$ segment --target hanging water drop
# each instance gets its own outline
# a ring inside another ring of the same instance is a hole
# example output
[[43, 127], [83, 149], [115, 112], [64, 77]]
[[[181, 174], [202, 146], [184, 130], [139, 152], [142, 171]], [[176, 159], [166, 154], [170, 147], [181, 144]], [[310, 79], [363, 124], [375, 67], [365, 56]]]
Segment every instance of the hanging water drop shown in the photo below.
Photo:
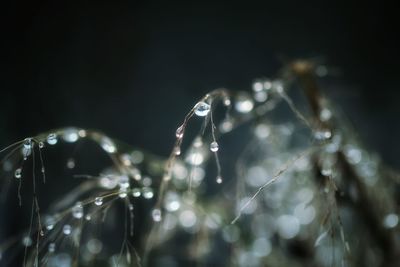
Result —
[[54, 133], [50, 133], [47, 137], [47, 143], [50, 145], [54, 145], [58, 142], [57, 138], [57, 135]]
[[216, 179], [216, 182], [219, 184], [221, 184], [223, 180], [221, 176], [219, 174]]
[[63, 233], [66, 235], [70, 235], [72, 231], [72, 229], [71, 225], [67, 224], [63, 226]]
[[319, 117], [321, 121], [325, 122], [330, 120], [332, 116], [332, 112], [328, 109], [327, 108], [323, 108], [320, 112]]
[[145, 199], [149, 199], [153, 198], [154, 194], [152, 189], [148, 187], [143, 187], [142, 190], [142, 194]]
[[23, 143], [23, 146], [22, 153], [24, 157], [24, 160], [28, 159], [27, 158], [32, 152], [33, 145], [32, 140], [31, 138], [26, 138]]
[[210, 150], [213, 152], [217, 152], [219, 150], [219, 146], [217, 142], [215, 141], [213, 141], [210, 145]]
[[104, 150], [109, 153], [114, 153], [118, 150], [117, 149], [114, 143], [111, 139], [107, 137], [103, 137], [101, 140], [100, 144], [103, 149]]
[[178, 146], [174, 148], [174, 153], [177, 157], [178, 156], [181, 154], [181, 150], [179, 146]]
[[132, 191], [132, 196], [135, 197], [140, 197], [141, 193], [140, 189], [138, 188], [133, 188]]
[[51, 230], [53, 229], [56, 222], [54, 218], [55, 217], [49, 216], [45, 218], [45, 225], [46, 229], [50, 231]]
[[83, 217], [83, 207], [81, 202], [77, 202], [79, 203], [76, 203], [74, 207], [72, 209], [72, 213], [73, 217], [79, 219]]
[[44, 143], [43, 142], [39, 142], [39, 148], [44, 148]]
[[20, 179], [22, 175], [22, 170], [23, 169], [20, 168], [16, 169], [14, 174], [15, 178]]
[[198, 116], [202, 117], [207, 116], [210, 111], [211, 107], [209, 104], [202, 101], [196, 104], [194, 108], [194, 113]]
[[126, 198], [127, 194], [127, 188], [123, 188], [121, 187], [118, 194], [120, 198]]
[[152, 217], [155, 222], [160, 222], [162, 218], [161, 214], [161, 210], [159, 209], [154, 209], [152, 212]]
[[94, 205], [101, 206], [103, 203], [103, 198], [101, 197], [96, 197], [94, 203], [96, 204]]
[[32, 139], [30, 138], [26, 138], [24, 141], [23, 145], [25, 149], [31, 149], [32, 145]]
[[226, 95], [223, 99], [223, 104], [226, 106], [230, 106], [231, 105], [231, 101], [229, 97], [227, 96]]
[[182, 124], [181, 126], [177, 128], [176, 133], [176, 138], [181, 139], [183, 138], [184, 132], [184, 127]]

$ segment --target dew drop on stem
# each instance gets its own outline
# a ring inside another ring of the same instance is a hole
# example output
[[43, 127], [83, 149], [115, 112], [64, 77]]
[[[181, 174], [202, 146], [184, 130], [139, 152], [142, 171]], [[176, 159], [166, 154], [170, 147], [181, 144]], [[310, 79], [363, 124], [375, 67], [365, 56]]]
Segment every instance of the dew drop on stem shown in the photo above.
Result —
[[202, 117], [207, 116], [210, 111], [211, 107], [210, 104], [206, 103], [202, 101], [196, 104], [194, 108], [194, 112], [197, 116]]
[[217, 152], [219, 150], [219, 146], [217, 142], [215, 141], [213, 141], [210, 145], [210, 150], [213, 152]]

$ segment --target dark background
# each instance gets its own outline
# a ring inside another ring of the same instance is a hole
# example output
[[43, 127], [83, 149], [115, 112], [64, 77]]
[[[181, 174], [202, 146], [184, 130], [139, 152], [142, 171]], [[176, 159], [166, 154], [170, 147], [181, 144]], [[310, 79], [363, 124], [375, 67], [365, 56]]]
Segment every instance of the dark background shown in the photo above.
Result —
[[2, 9], [2, 59], [0, 121], [0, 147], [17, 140], [53, 128], [71, 125], [99, 129], [116, 138], [161, 155], [167, 155], [172, 147], [176, 127], [198, 97], [215, 88], [222, 86], [233, 89], [249, 89], [252, 79], [262, 76], [273, 76], [284, 63], [299, 57], [319, 58], [340, 72], [334, 78], [336, 84], [329, 87], [329, 94], [346, 112], [369, 148], [378, 151], [392, 167], [400, 166], [397, 150], [399, 130], [398, 47], [395, 8], [376, 0], [373, 4], [359, 1], [341, 3], [337, 1], [275, 1], [253, 2], [248, 1], [232, 2], [181, 1], [174, 3], [167, 1], [124, 2], [116, 1], [102, 2], [34, 1], [14, 2]]

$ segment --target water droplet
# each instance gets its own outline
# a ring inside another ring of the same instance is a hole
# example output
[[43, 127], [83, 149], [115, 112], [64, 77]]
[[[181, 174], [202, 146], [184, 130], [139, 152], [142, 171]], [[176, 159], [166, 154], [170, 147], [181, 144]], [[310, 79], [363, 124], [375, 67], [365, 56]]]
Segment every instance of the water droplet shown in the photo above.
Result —
[[272, 246], [270, 241], [266, 238], [264, 237], [262, 237], [257, 239], [253, 242], [252, 249], [253, 254], [257, 257], [264, 257], [270, 254], [272, 250]]
[[120, 157], [120, 158], [122, 162], [125, 166], [130, 166], [132, 165], [131, 156], [132, 155], [126, 154], [122, 154]]
[[174, 154], [178, 156], [181, 154], [181, 150], [179, 146], [178, 146], [174, 148]]
[[346, 151], [344, 151], [347, 158], [350, 163], [355, 165], [356, 164], [360, 163], [362, 159], [362, 154], [361, 150], [354, 146], [350, 145], [346, 145], [345, 150]]
[[104, 150], [109, 153], [115, 153], [117, 149], [114, 143], [111, 139], [107, 137], [103, 137], [101, 140], [100, 144], [103, 149]]
[[228, 225], [224, 227], [222, 231], [222, 236], [225, 241], [231, 243], [233, 243], [239, 240], [240, 235], [240, 231], [238, 227], [235, 225]]
[[130, 177], [131, 175], [134, 179], [138, 181], [141, 180], [142, 176], [140, 170], [136, 168], [131, 168], [129, 169]]
[[269, 80], [265, 80], [263, 85], [266, 90], [270, 90], [272, 87], [272, 82]]
[[184, 127], [182, 124], [181, 126], [177, 128], [176, 133], [176, 138], [181, 139], [183, 138], [184, 132]]
[[101, 241], [97, 239], [90, 239], [87, 244], [86, 246], [89, 252], [93, 254], [97, 254], [101, 252], [103, 245]]
[[332, 136], [332, 132], [328, 130], [318, 130], [314, 132], [314, 138], [319, 141], [324, 141], [330, 139]]
[[399, 222], [399, 217], [395, 214], [391, 213], [393, 214], [388, 214], [384, 219], [383, 223], [386, 228], [393, 228], [397, 226]]
[[72, 231], [72, 229], [71, 225], [67, 224], [63, 226], [63, 233], [66, 235], [70, 235]]
[[252, 87], [254, 92], [259, 92], [263, 90], [264, 89], [263, 82], [259, 80], [258, 80], [254, 82]]
[[23, 143], [23, 146], [22, 153], [24, 157], [24, 160], [28, 159], [27, 158], [32, 152], [33, 145], [32, 140], [31, 138], [26, 138]]
[[106, 175], [108, 176], [101, 177], [99, 182], [101, 186], [102, 187], [108, 189], [113, 189], [118, 185], [118, 181], [115, 176], [111, 175]]
[[321, 121], [325, 122], [331, 119], [332, 115], [331, 111], [329, 109], [325, 108], [323, 108], [320, 112], [319, 117]]
[[122, 198], [126, 198], [127, 196], [127, 188], [123, 188], [121, 187], [119, 191], [119, 197]]
[[231, 105], [231, 101], [229, 97], [227, 96], [226, 95], [223, 99], [223, 104], [226, 106], [230, 106]]
[[185, 210], [181, 212], [179, 216], [179, 221], [181, 225], [185, 228], [190, 228], [195, 226], [197, 222], [197, 217], [195, 213], [191, 210]]
[[133, 204], [130, 203], [128, 206], [129, 210], [132, 211], [134, 210], [134, 208]]
[[198, 136], [194, 139], [193, 144], [193, 146], [197, 148], [201, 147], [202, 145], [203, 147], [203, 142], [201, 137], [199, 136]]
[[294, 210], [294, 214], [297, 218], [298, 219], [300, 224], [306, 225], [311, 223], [314, 219], [316, 214], [315, 208], [311, 205], [307, 206], [305, 203], [301, 203], [297, 205]]
[[210, 150], [213, 152], [217, 152], [219, 150], [219, 146], [217, 142], [215, 141], [213, 141], [210, 145]]
[[220, 184], [224, 181], [223, 180], [221, 176], [217, 176], [216, 181], [219, 185]]
[[103, 203], [103, 198], [101, 197], [96, 197], [94, 203], [96, 204], [94, 205], [101, 206]]
[[202, 117], [207, 116], [210, 111], [211, 107], [210, 104], [206, 103], [202, 101], [196, 104], [194, 108], [194, 113], [198, 116]]
[[54, 133], [50, 133], [47, 137], [47, 143], [50, 145], [54, 145], [58, 142], [57, 135]]
[[271, 89], [278, 93], [283, 93], [284, 89], [284, 85], [282, 80], [275, 80], [273, 81], [272, 81], [271, 85]]
[[237, 97], [235, 105], [235, 109], [240, 113], [247, 113], [251, 111], [253, 109], [254, 105], [254, 104], [250, 97], [246, 94], [242, 94]]
[[161, 210], [159, 209], [154, 209], [152, 212], [152, 217], [155, 222], [160, 222], [162, 218]]
[[142, 194], [145, 199], [149, 199], [153, 198], [154, 194], [153, 190], [151, 188], [147, 187], [143, 187], [142, 190]]
[[181, 204], [179, 195], [176, 192], [170, 191], [166, 194], [164, 202], [164, 206], [167, 211], [172, 212], [176, 211], [180, 208]]
[[123, 189], [129, 188], [130, 184], [129, 181], [129, 177], [126, 175], [122, 175], [120, 176], [119, 177], [119, 187], [121, 188], [125, 188]]
[[150, 177], [146, 176], [145, 176], [142, 181], [143, 186], [146, 187], [150, 187], [152, 184], [152, 179]]
[[234, 125], [233, 124], [233, 120], [231, 119], [225, 119], [224, 122], [223, 120], [219, 126], [219, 128], [222, 133], [226, 133], [231, 131], [232, 130]]
[[44, 143], [43, 142], [39, 142], [39, 148], [44, 148]]
[[268, 98], [268, 93], [265, 91], [258, 91], [260, 92], [255, 92], [253, 96], [256, 101], [259, 102], [265, 102]]
[[50, 243], [48, 247], [48, 251], [51, 253], [55, 252], [56, 247], [55, 243]]
[[277, 222], [278, 232], [281, 237], [285, 239], [290, 239], [294, 237], [299, 233], [300, 229], [300, 223], [298, 219], [294, 216], [290, 215], [280, 215], [282, 216], [278, 217]]
[[63, 133], [62, 137], [65, 142], [72, 143], [76, 142], [79, 138], [78, 130], [75, 128], [68, 128], [64, 130]]
[[328, 73], [328, 69], [327, 67], [323, 65], [318, 65], [320, 66], [317, 66], [315, 70], [316, 74], [320, 77], [325, 77]]
[[20, 179], [22, 176], [22, 170], [23, 169], [20, 168], [16, 169], [14, 174], [15, 178]]
[[268, 137], [271, 133], [271, 127], [269, 125], [262, 123], [261, 123], [257, 125], [254, 130], [255, 135], [260, 139], [264, 139]]
[[140, 197], [141, 193], [140, 189], [138, 188], [133, 188], [132, 191], [132, 196], [135, 197]]
[[91, 215], [89, 214], [88, 213], [85, 217], [86, 222], [87, 221], [90, 221], [91, 219]]
[[139, 164], [143, 162], [144, 158], [144, 154], [140, 151], [136, 150], [131, 153], [131, 160], [133, 164]]
[[47, 216], [45, 219], [45, 223], [46, 229], [50, 231], [51, 230], [53, 229], [56, 222], [55, 221], [54, 217], [50, 216]]
[[191, 152], [188, 156], [187, 154], [186, 161], [190, 164], [196, 166], [197, 166], [201, 165], [204, 161], [204, 156], [202, 152], [200, 151], [196, 151], [192, 153]]
[[71, 158], [67, 160], [67, 164], [66, 164], [68, 169], [72, 169], [75, 168], [75, 160], [72, 158]]
[[78, 131], [78, 133], [79, 137], [83, 138], [87, 136], [87, 132], [84, 130], [82, 129]]
[[328, 168], [325, 168], [321, 170], [321, 174], [324, 176], [329, 177], [332, 175], [332, 169]]
[[81, 202], [77, 202], [73, 208], [72, 209], [72, 213], [73, 217], [79, 219], [83, 217], [83, 207]]
[[23, 143], [24, 148], [27, 149], [31, 149], [32, 147], [32, 139], [30, 138], [26, 138]]
[[25, 236], [22, 241], [22, 242], [24, 246], [28, 247], [32, 245], [32, 240], [29, 236]]

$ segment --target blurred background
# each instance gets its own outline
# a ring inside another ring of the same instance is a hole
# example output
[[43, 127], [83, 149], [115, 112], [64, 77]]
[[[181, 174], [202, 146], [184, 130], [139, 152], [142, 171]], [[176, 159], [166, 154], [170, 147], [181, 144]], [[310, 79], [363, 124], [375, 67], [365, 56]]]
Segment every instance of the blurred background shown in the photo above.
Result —
[[316, 58], [333, 70], [326, 84], [326, 92], [347, 114], [367, 146], [376, 151], [393, 167], [400, 166], [400, 160], [395, 149], [400, 131], [399, 121], [400, 107], [397, 103], [400, 96], [398, 88], [398, 45], [395, 40], [398, 34], [395, 24], [394, 8], [380, 2], [371, 3], [328, 1], [280, 1], [247, 2], [184, 1], [173, 3], [169, 1], [76, 1], [14, 1], [6, 5], [2, 18], [2, 57], [0, 123], [0, 143], [2, 147], [14, 141], [49, 129], [71, 125], [87, 128], [96, 128], [111, 136], [160, 155], [167, 155], [173, 145], [175, 129], [185, 114], [202, 94], [221, 86], [233, 89], [250, 89], [251, 82], [257, 77], [274, 76], [285, 63], [297, 58]]

